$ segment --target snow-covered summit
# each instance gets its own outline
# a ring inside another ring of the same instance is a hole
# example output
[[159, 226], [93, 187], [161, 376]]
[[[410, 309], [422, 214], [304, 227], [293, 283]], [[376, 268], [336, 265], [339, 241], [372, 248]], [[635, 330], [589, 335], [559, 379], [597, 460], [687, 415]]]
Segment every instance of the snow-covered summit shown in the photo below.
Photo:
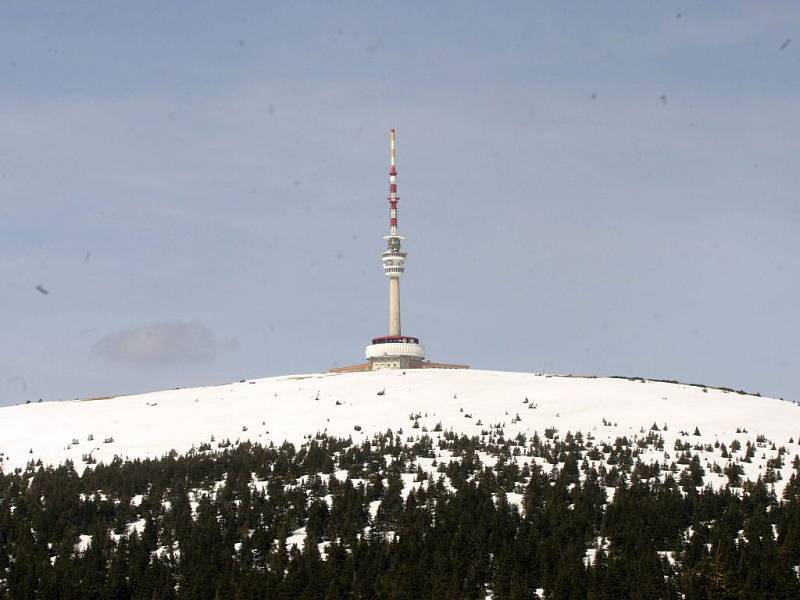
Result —
[[[677, 438], [706, 448], [706, 459], [726, 463], [717, 443], [730, 445], [733, 440], [760, 445], [754, 461], [744, 464], [745, 478], [756, 478], [781, 445], [789, 459], [800, 452], [800, 407], [794, 403], [710, 388], [650, 381], [469, 370], [428, 370], [319, 374], [276, 377], [210, 387], [174, 390], [97, 400], [41, 403], [0, 408], [0, 464], [4, 470], [22, 467], [32, 460], [54, 465], [70, 458], [80, 470], [88, 460], [107, 462], [114, 457], [158, 457], [174, 449], [180, 454], [208, 442], [214, 449], [221, 440], [301, 444], [307, 436], [320, 432], [359, 440], [389, 429], [409, 436], [442, 429], [477, 436], [500, 423], [506, 436], [544, 434], [546, 429], [590, 435], [600, 444], [624, 436], [631, 440], [647, 435], [655, 423], [669, 453]], [[664, 461], [664, 452], [653, 451], [653, 460]]]

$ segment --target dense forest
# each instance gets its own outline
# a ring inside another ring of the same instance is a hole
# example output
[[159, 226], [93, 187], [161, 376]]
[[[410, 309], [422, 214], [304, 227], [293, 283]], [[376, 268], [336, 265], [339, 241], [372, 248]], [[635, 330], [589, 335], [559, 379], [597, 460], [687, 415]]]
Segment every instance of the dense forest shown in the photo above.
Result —
[[647, 432], [646, 445], [622, 438], [613, 445], [597, 446], [579, 433], [504, 439], [500, 424], [486, 436], [468, 438], [449, 432], [385, 432], [360, 445], [318, 433], [300, 447], [212, 441], [182, 456], [89, 465], [80, 475], [70, 463], [52, 469], [31, 463], [27, 469], [0, 474], [0, 594], [3, 598], [126, 599], [362, 598], [375, 599], [676, 598], [697, 599], [800, 598], [800, 459], [794, 458], [794, 470], [779, 499], [768, 481], [742, 482], [736, 469], [729, 470], [725, 484], [715, 491], [702, 485], [706, 465], [680, 444], [666, 450], [662, 462], [643, 462], [639, 455], [643, 447], [659, 447], [658, 431]]

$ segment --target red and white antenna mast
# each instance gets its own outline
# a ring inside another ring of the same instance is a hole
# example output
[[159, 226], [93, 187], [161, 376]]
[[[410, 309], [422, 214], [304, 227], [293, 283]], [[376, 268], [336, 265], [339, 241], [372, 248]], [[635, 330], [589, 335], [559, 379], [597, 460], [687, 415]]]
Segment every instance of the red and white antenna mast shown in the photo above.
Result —
[[390, 236], [397, 236], [397, 204], [398, 200], [396, 179], [397, 175], [396, 160], [396, 129], [390, 129], [390, 166], [389, 170], [390, 188], [389, 194], [390, 210]]

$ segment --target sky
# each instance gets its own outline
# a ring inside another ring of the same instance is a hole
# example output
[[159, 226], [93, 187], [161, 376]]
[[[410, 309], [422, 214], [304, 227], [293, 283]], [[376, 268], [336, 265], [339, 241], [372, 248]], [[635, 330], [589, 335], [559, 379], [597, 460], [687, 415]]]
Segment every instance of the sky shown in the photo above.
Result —
[[706, 383], [800, 401], [800, 110], [800, 6], [795, 2], [506, 2], [502, 3], [358, 2], [11, 2], [0, 8], [0, 405], [123, 394], [325, 369], [362, 362], [365, 344], [388, 330], [388, 285], [380, 264], [388, 218], [388, 129], [398, 129], [399, 214], [408, 260], [401, 286], [404, 333], [419, 337], [430, 359], [498, 370], [634, 376]]

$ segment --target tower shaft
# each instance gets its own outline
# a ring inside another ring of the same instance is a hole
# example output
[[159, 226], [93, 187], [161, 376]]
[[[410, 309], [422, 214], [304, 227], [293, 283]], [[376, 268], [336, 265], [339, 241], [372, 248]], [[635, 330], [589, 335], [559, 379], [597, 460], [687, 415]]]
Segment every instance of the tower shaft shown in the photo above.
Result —
[[401, 336], [400, 300], [400, 294], [399, 277], [391, 277], [389, 280], [389, 336]]

